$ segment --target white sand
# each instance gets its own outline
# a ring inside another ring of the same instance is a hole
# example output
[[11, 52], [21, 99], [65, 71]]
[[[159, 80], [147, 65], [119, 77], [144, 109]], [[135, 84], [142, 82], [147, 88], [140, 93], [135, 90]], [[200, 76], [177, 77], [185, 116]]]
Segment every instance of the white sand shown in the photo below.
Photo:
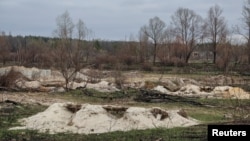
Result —
[[242, 89], [242, 88], [237, 87], [225, 86], [215, 86], [213, 90], [209, 92], [201, 91], [201, 87], [197, 85], [189, 84], [186, 85], [180, 88], [181, 89], [175, 92], [172, 92], [168, 90], [162, 86], [159, 86], [159, 85], [153, 88], [153, 90], [155, 90], [165, 94], [176, 95], [182, 96], [197, 97], [217, 98], [221, 98], [240, 99], [250, 99], [250, 94]]
[[[96, 133], [102, 133], [116, 131], [126, 131], [134, 129], [146, 129], [160, 127], [170, 128], [175, 127], [182, 127], [196, 125], [198, 124], [198, 121], [189, 117], [187, 118], [183, 117], [178, 114], [178, 110], [174, 110], [166, 111], [159, 108], [149, 108], [129, 107], [125, 112], [118, 115], [115, 112], [111, 113], [104, 109], [102, 105], [93, 105], [87, 104], [81, 105], [81, 109], [75, 113], [70, 112], [66, 107], [68, 103], [55, 103], [46, 110], [31, 117], [20, 120], [23, 125], [22, 127], [17, 127], [11, 128], [11, 130], [22, 129], [33, 129], [38, 130], [41, 132], [57, 133], [62, 132], [85, 133], [85, 134]], [[155, 115], [151, 113], [152, 109], [159, 109], [162, 111], [167, 112], [168, 116], [162, 120], [161, 117], [164, 116], [160, 113]]]

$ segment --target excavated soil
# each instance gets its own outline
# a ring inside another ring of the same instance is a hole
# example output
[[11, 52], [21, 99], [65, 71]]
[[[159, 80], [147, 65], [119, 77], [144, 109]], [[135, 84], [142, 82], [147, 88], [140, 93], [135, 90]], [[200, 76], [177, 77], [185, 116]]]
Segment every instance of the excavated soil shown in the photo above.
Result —
[[144, 129], [166, 127], [164, 128], [183, 127], [190, 126], [199, 124], [198, 121], [187, 116], [187, 114], [183, 115], [183, 110], [166, 110], [156, 107], [151, 108], [131, 107], [126, 107], [110, 105], [92, 105], [88, 104], [78, 105], [71, 103], [55, 103], [46, 110], [33, 116], [19, 120], [23, 126], [11, 128], [11, 130], [24, 129], [31, 129], [38, 130], [41, 132], [58, 133], [63, 132], [82, 133], [86, 134], [97, 133], [102, 133], [116, 131], [126, 131], [136, 129]]

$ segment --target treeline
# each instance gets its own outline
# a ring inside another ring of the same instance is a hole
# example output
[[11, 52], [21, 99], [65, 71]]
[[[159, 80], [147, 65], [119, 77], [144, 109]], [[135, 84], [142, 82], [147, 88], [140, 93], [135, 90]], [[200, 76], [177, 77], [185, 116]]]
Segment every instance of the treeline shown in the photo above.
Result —
[[[30, 67], [33, 66], [43, 68], [56, 68], [60, 70], [66, 78], [76, 73], [69, 74], [68, 72], [75, 72], [87, 66], [102, 69], [116, 69], [136, 67], [145, 70], [152, 70], [152, 67], [159, 66], [171, 66], [182, 67], [194, 62], [199, 63], [211, 63], [216, 67], [226, 72], [231, 69], [237, 69], [236, 65], [249, 66], [250, 62], [250, 40], [248, 36], [245, 36], [248, 42], [237, 44], [230, 37], [235, 33], [243, 35], [244, 32], [241, 32], [238, 27], [230, 30], [227, 25], [226, 20], [222, 15], [223, 11], [217, 4], [209, 8], [207, 17], [202, 17], [191, 9], [185, 8], [178, 8], [175, 13], [171, 16], [171, 23], [168, 25], [157, 16], [149, 19], [148, 23], [143, 26], [139, 29], [138, 35], [131, 37], [126, 41], [106, 41], [87, 38], [91, 32], [80, 18], [77, 23], [73, 23], [72, 19], [67, 11], [57, 17], [56, 22], [57, 27], [54, 32], [54, 38], [27, 36], [26, 37], [6, 35], [3, 31], [0, 36], [0, 60], [2, 65], [21, 65]], [[249, 22], [250, 12], [250, 0], [248, 0], [243, 8], [243, 22], [249, 30], [250, 28]], [[239, 70], [248, 70], [241, 68]]]
[[[116, 64], [128, 66], [138, 65], [142, 70], [151, 70], [153, 65], [153, 44], [149, 42], [131, 41], [110, 41], [94, 40], [88, 41], [84, 40], [82, 46], [84, 54], [83, 54], [80, 62], [96, 68], [110, 69], [114, 69]], [[0, 37], [0, 61], [3, 66], [10, 65], [18, 65], [30, 67], [47, 68], [55, 68], [57, 63], [53, 58], [58, 55], [55, 51], [60, 42], [60, 38], [56, 38], [33, 36], [13, 36], [2, 33]], [[228, 43], [220, 47], [218, 53], [219, 59], [216, 65], [220, 68], [224, 68], [231, 64], [233, 66], [240, 64], [247, 64], [247, 44], [236, 45]], [[162, 44], [157, 54], [157, 64], [164, 66], [174, 66], [181, 67], [186, 65], [184, 58], [184, 50], [178, 42], [171, 44], [167, 49], [167, 45]], [[206, 43], [202, 44], [199, 44], [191, 57], [191, 62], [202, 63], [212, 63], [213, 54], [211, 53], [212, 47], [211, 43]], [[77, 39], [72, 39], [72, 42], [77, 42]]]
[[[55, 66], [52, 64], [56, 63], [53, 59], [57, 54], [54, 52], [60, 43], [60, 39], [58, 38], [43, 37], [35, 36], [18, 36], [6, 35], [3, 31], [0, 35], [0, 61], [2, 65], [14, 65], [33, 66], [43, 68], [49, 68]], [[97, 55], [98, 54], [102, 54], [102, 52], [107, 52], [114, 53], [114, 50], [122, 44], [122, 42], [110, 41], [97, 41], [99, 40], [88, 41], [84, 40], [80, 42], [84, 43], [83, 44], [84, 56], [80, 61], [91, 64]], [[72, 39], [72, 42], [77, 42], [77, 39]]]

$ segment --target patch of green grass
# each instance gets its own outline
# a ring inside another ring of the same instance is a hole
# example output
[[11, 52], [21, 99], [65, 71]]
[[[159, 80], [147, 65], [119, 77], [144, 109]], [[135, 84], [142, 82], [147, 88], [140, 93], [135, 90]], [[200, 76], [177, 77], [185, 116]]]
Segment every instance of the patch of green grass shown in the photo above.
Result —
[[[196, 100], [206, 106], [204, 107], [197, 107], [189, 108], [188, 112], [190, 116], [201, 121], [203, 121], [207, 123], [210, 122], [225, 122], [237, 120], [237, 121], [244, 120], [250, 120], [242, 118], [249, 113], [249, 110], [247, 110], [250, 106], [250, 100], [245, 100], [247, 99], [242, 100], [238, 99], [198, 99]], [[228, 118], [224, 116], [227, 115], [231, 115], [231, 118]]]
[[194, 109], [190, 110], [188, 110], [188, 115], [196, 119], [205, 123], [208, 122], [218, 122], [223, 121], [221, 122], [225, 121], [225, 118], [223, 116], [223, 112], [215, 109], [213, 110], [207, 110], [205, 111]]
[[[20, 124], [16, 121], [19, 119], [26, 117], [28, 117], [44, 110], [45, 110], [46, 106], [36, 105], [27, 105], [19, 104], [17, 105], [13, 105], [7, 109], [9, 109], [10, 110], [6, 110], [0, 109], [0, 129], [4, 129], [4, 130], [11, 127], [19, 125]], [[1, 103], [2, 106], [5, 103]]]
[[170, 128], [172, 129], [161, 128], [142, 130], [134, 130], [125, 132], [121, 131], [112, 132], [108, 133], [96, 134], [88, 134], [90, 135], [82, 134], [77, 134], [65, 133], [53, 134], [39, 133], [36, 131], [25, 130], [11, 131], [5, 131], [1, 132], [0, 130], [0, 136], [2, 132], [1, 140], [12, 140], [14, 139], [20, 141], [18, 140], [37, 141], [86, 141], [121, 141], [154, 141], [158, 139], [161, 139], [165, 141], [171, 140], [172, 141], [201, 141], [206, 140], [206, 134], [207, 129], [206, 125], [198, 125], [200, 126], [195, 126], [183, 128], [177, 127], [179, 128]]
[[73, 90], [68, 92], [55, 94], [56, 97], [72, 101], [82, 103], [86, 103], [84, 102], [91, 103], [96, 103], [100, 104], [114, 102], [121, 100], [128, 99], [132, 100], [138, 93], [138, 91], [134, 89], [131, 89], [123, 91], [109, 92], [102, 92], [92, 89], [86, 89], [82, 90]]
[[[63, 133], [55, 134], [40, 133], [36, 131], [26, 130], [8, 130], [8, 128], [15, 126], [19, 126], [17, 120], [21, 118], [28, 117], [42, 111], [46, 109], [47, 107], [39, 105], [27, 105], [19, 104], [15, 106], [13, 110], [8, 114], [0, 114], [0, 141], [14, 140], [19, 141], [23, 140], [32, 141], [86, 141], [101, 141], [105, 140], [114, 141], [133, 141], [137, 140], [146, 141], [153, 141], [161, 138], [164, 141], [170, 140], [173, 141], [199, 141], [206, 140], [207, 132], [207, 128], [206, 124], [213, 123], [219, 123], [228, 122], [229, 120], [224, 118], [224, 114], [232, 112], [232, 107], [239, 106], [247, 107], [250, 106], [249, 100], [215, 99], [191, 99], [197, 102], [201, 103], [207, 106], [192, 105], [188, 103], [179, 102], [151, 103], [137, 102], [133, 101], [133, 97], [137, 95], [139, 91], [131, 89], [131, 90], [109, 93], [104, 93], [96, 91], [91, 89], [87, 89], [86, 91], [76, 90], [61, 94], [57, 94], [53, 95], [76, 100], [101, 104], [123, 99], [130, 99], [129, 103], [127, 103], [128, 106], [151, 107], [160, 107], [166, 109], [184, 109], [187, 113], [187, 115], [200, 121], [201, 121], [201, 125], [194, 126], [190, 127], [181, 127], [168, 129], [164, 128], [159, 128], [143, 130], [136, 130], [123, 132], [121, 131], [99, 134], [91, 134], [87, 135], [83, 134]], [[113, 99], [108, 99], [104, 97], [112, 98]]]
[[250, 100], [246, 99], [197, 99], [197, 101], [204, 104], [205, 105], [209, 105], [219, 107], [232, 107], [241, 105], [242, 106], [250, 106]]
[[8, 141], [13, 139], [13, 135], [16, 138], [24, 138], [21, 140], [30, 140], [28, 139], [32, 137], [28, 137], [30, 136], [34, 136], [32, 135], [36, 133], [35, 131], [28, 131], [29, 136], [26, 136], [25, 135], [26, 133], [22, 131], [9, 131], [8, 129], [12, 127], [19, 126], [18, 119], [28, 117], [37, 113], [43, 111], [47, 108], [46, 106], [36, 105], [16, 104], [18, 105], [7, 103], [0, 103], [0, 141]]

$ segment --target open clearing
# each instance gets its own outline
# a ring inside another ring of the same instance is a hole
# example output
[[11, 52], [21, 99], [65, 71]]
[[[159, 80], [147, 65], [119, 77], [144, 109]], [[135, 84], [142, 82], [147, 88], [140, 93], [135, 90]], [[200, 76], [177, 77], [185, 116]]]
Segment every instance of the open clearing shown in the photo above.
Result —
[[[249, 91], [238, 86], [244, 85], [248, 86], [244, 79], [236, 76], [230, 77], [221, 75], [213, 76], [182, 75], [158, 74], [145, 73], [136, 71], [132, 72], [123, 72], [121, 77], [125, 78], [119, 88], [115, 83], [116, 79], [111, 75], [112, 71], [101, 72], [102, 78], [90, 78], [95, 80], [95, 82], [86, 84], [86, 79], [90, 79], [87, 73], [78, 74], [78, 81], [70, 83], [71, 90], [67, 92], [63, 89], [64, 82], [59, 72], [32, 68], [32, 69], [21, 67], [22, 68], [15, 67], [16, 71], [20, 71], [22, 75], [9, 87], [14, 90], [21, 90], [18, 92], [12, 92], [4, 90], [0, 92], [0, 139], [3, 140], [96, 140], [143, 140], [147, 141], [164, 140], [206, 140], [206, 125], [213, 123], [222, 124], [249, 124], [250, 119], [249, 112], [250, 108], [249, 95]], [[1, 71], [6, 73], [6, 69]], [[81, 87], [86, 85], [86, 89]]]

